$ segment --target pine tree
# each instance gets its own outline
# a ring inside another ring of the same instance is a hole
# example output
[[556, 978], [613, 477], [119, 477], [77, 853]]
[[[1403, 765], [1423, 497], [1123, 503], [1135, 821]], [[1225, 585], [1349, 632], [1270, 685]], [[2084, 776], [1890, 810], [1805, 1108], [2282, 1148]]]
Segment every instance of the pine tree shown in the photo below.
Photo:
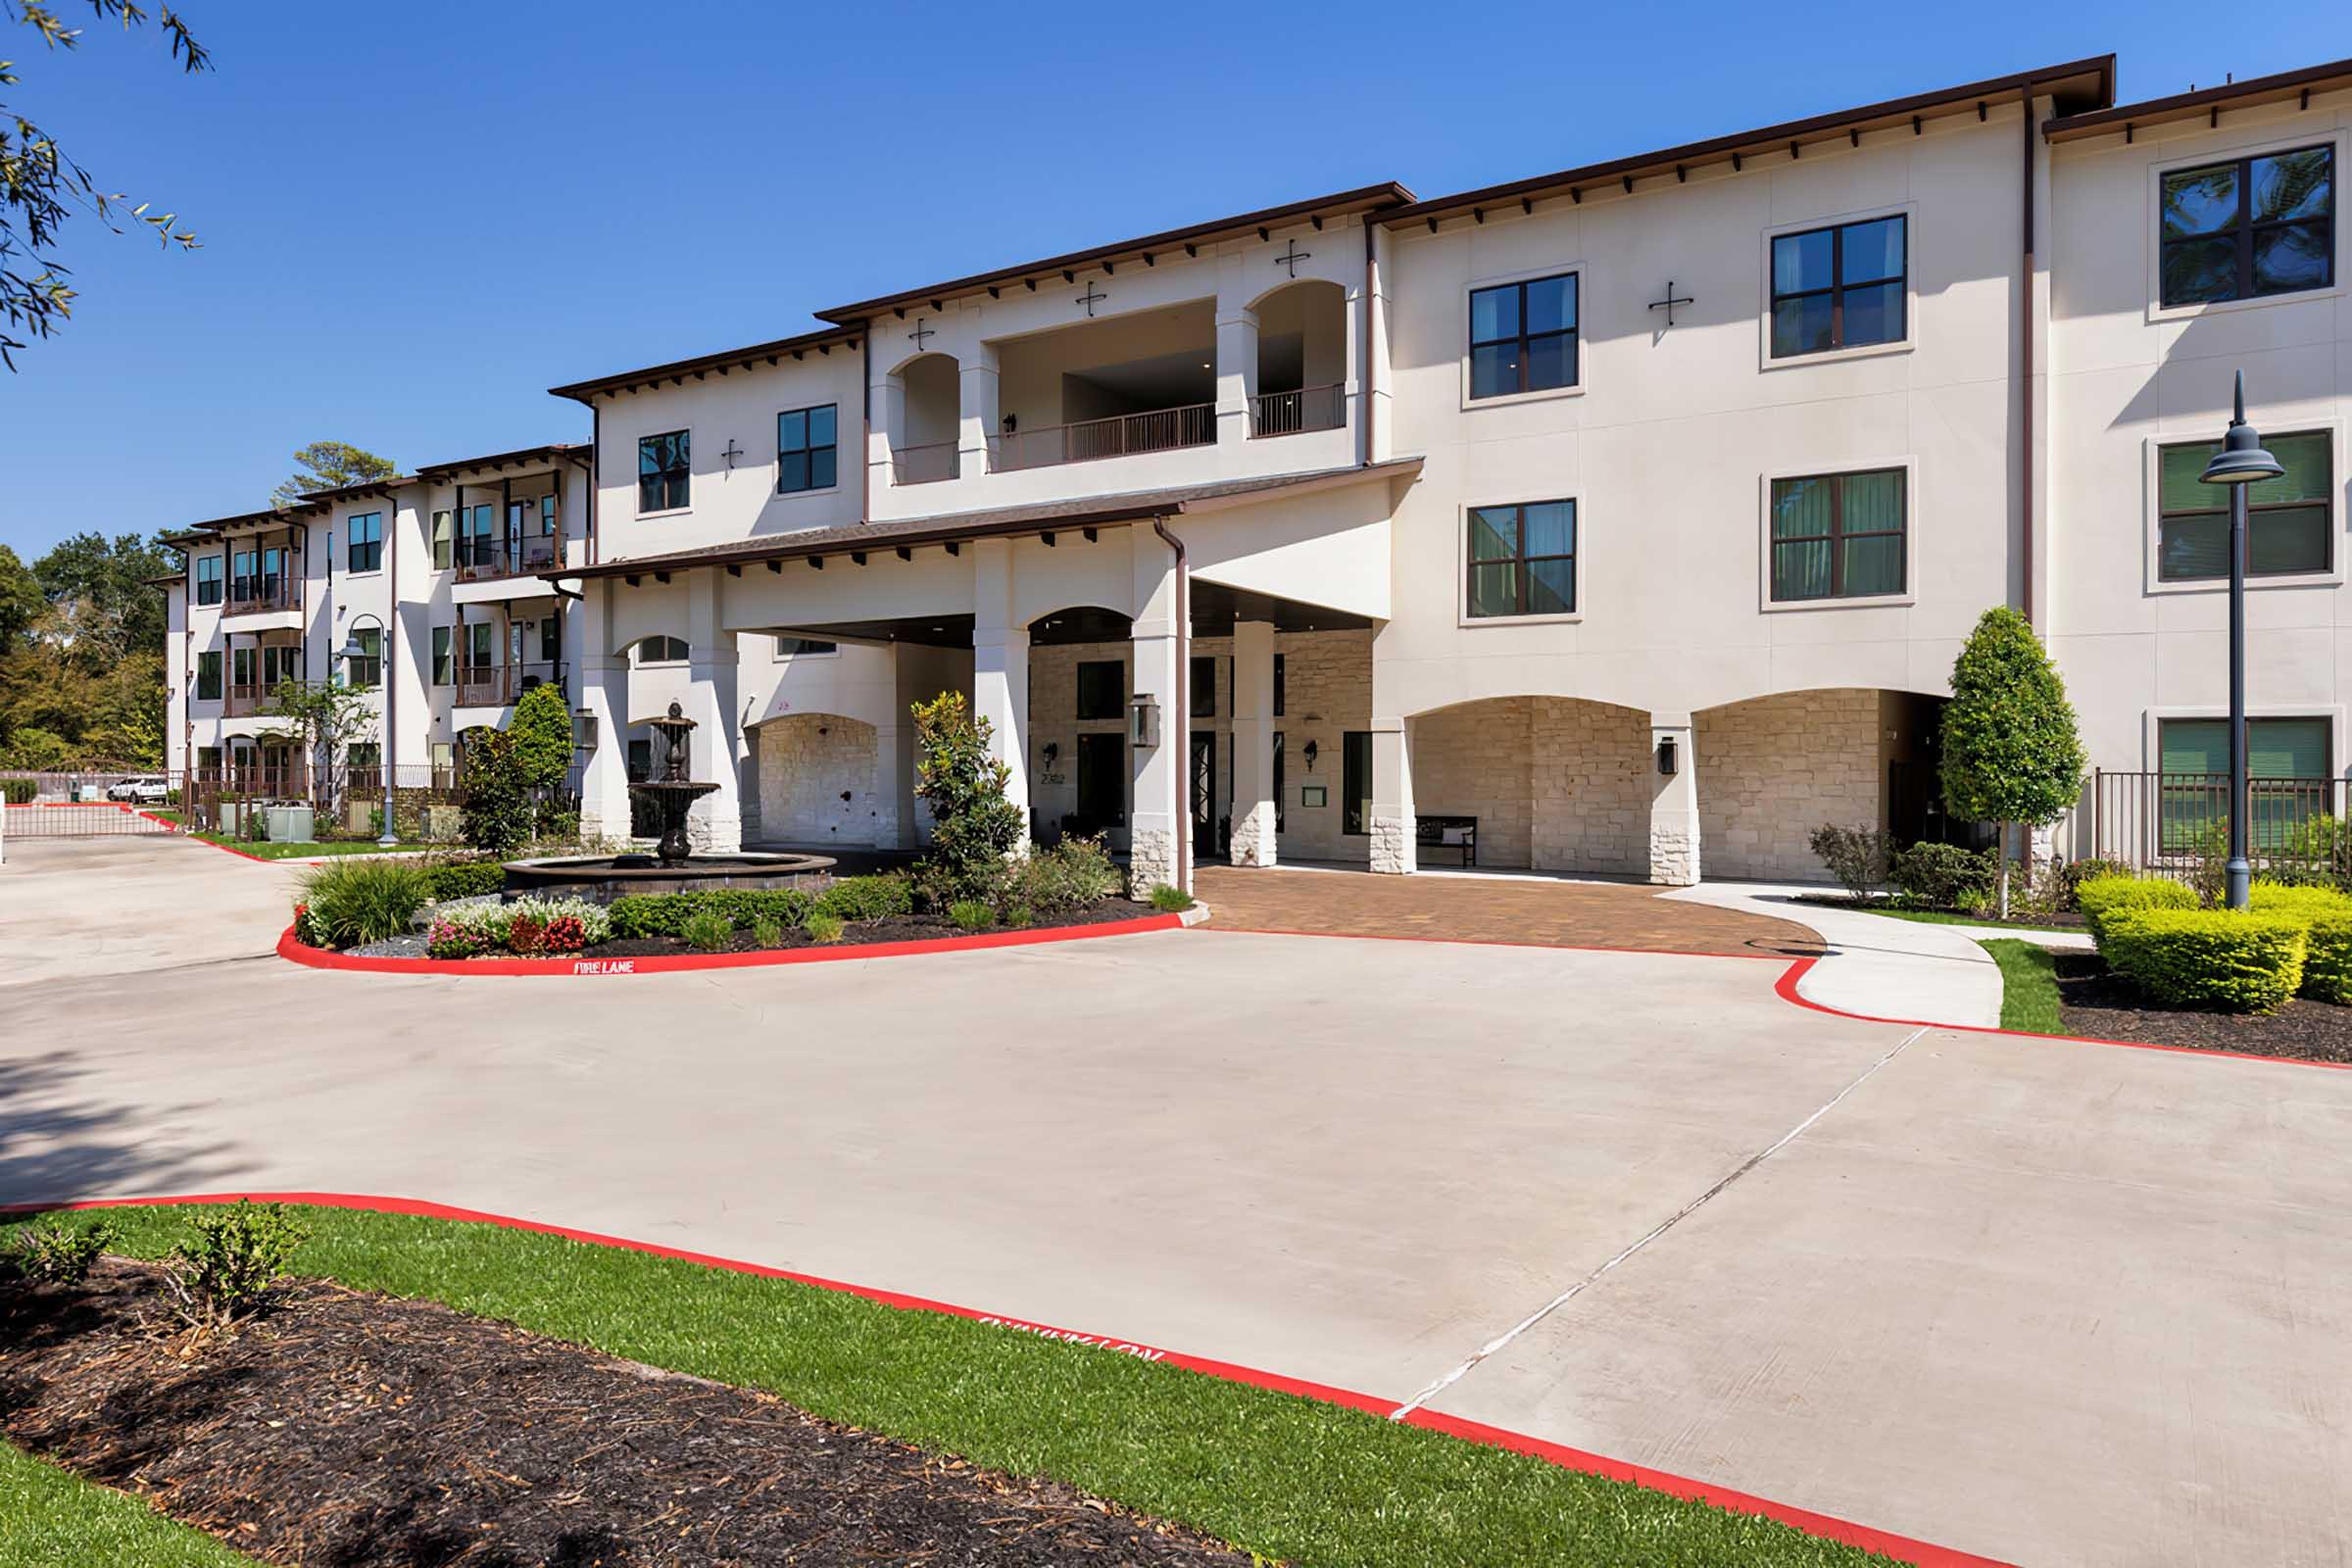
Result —
[[1953, 695], [1942, 712], [1940, 781], [1947, 809], [1957, 816], [2000, 823], [1998, 899], [2001, 917], [2009, 912], [2009, 838], [2013, 825], [2035, 827], [2054, 822], [2079, 802], [2085, 762], [2075, 716], [2062, 680], [2026, 617], [2012, 608], [1998, 606], [1985, 612], [1955, 661], [1951, 680]]

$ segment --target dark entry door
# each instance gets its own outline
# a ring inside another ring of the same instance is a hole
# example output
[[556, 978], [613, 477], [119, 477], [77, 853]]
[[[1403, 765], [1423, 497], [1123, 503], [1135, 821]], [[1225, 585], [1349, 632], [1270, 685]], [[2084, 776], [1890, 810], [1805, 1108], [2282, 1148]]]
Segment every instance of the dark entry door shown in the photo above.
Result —
[[1214, 846], [1217, 842], [1214, 832], [1216, 759], [1215, 735], [1213, 731], [1200, 731], [1191, 735], [1190, 778], [1193, 842], [1198, 846]]
[[1127, 776], [1124, 734], [1114, 732], [1080, 733], [1076, 740], [1076, 815], [1081, 833], [1092, 834], [1124, 824]]

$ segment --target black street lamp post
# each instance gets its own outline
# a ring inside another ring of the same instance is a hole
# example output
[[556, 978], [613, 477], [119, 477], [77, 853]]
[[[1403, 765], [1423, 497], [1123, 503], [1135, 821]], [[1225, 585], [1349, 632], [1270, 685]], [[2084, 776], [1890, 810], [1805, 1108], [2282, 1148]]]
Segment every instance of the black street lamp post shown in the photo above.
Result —
[[2249, 798], [2245, 681], [2245, 590], [2248, 519], [2247, 485], [2282, 474], [2282, 466], [2261, 446], [2259, 433], [2246, 421], [2243, 370], [2236, 374], [2233, 417], [2221, 448], [2200, 475], [2201, 482], [2230, 486], [2230, 587], [2229, 610], [2230, 704], [2230, 811], [2227, 906], [2233, 909], [2246, 909], [2250, 904], [2251, 867], [2248, 856], [2248, 819]]
[[339, 655], [348, 672], [350, 662], [368, 657], [356, 638], [360, 621], [375, 620], [379, 632], [378, 682], [383, 691], [383, 725], [378, 754], [381, 794], [381, 831], [377, 842], [388, 849], [397, 843], [395, 814], [392, 736], [394, 692], [397, 675], [388, 650], [389, 634], [382, 621], [371, 615], [363, 615], [356, 620]]

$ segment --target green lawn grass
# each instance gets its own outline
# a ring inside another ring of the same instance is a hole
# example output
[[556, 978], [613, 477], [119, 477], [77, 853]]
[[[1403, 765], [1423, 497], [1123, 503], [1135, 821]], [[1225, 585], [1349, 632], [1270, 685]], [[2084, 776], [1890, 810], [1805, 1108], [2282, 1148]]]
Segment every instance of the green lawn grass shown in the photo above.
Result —
[[[1132, 1506], [1196, 1526], [1270, 1558], [1306, 1565], [1513, 1564], [1770, 1568], [1890, 1561], [1783, 1527], [1328, 1404], [1232, 1384], [1130, 1355], [926, 1312], [899, 1310], [838, 1293], [481, 1224], [325, 1210], [302, 1211], [313, 1235], [295, 1261], [296, 1272], [441, 1302], [646, 1363], [772, 1392], [815, 1413], [998, 1469], [1057, 1479]], [[119, 1252], [156, 1258], [184, 1231], [186, 1209], [116, 1209]]]
[[2005, 939], [1982, 939], [1979, 944], [1995, 959], [2003, 980], [2002, 1028], [2040, 1034], [2065, 1034], [2051, 951], [2030, 941]]
[[431, 846], [404, 841], [388, 849], [371, 840], [348, 840], [279, 843], [264, 841], [247, 841], [225, 833], [200, 831], [190, 835], [212, 844], [229, 848], [266, 859], [306, 859], [338, 856], [418, 852]]
[[0, 1442], [0, 1568], [61, 1568], [65, 1565], [105, 1565], [109, 1568], [250, 1568], [255, 1560], [230, 1549], [212, 1537], [159, 1515], [138, 1498], [86, 1482]]
[[[1992, 927], [2001, 922], [1944, 910], [1905, 908], [1879, 904], [1857, 905], [1847, 900], [1805, 901], [1822, 906], [1921, 923], [1937, 923]], [[2082, 927], [2010, 922], [2004, 929], [2082, 935], [2085, 933]]]

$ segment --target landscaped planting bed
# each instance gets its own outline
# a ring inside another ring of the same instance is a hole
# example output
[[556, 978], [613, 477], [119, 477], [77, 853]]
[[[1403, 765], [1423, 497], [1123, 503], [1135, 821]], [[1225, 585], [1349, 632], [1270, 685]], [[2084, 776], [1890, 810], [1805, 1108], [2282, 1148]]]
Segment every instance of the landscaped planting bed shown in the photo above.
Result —
[[[1297, 1565], [1535, 1563], [1575, 1568], [1841, 1568], [1893, 1560], [1783, 1526], [1348, 1407], [1204, 1375], [1146, 1355], [747, 1272], [483, 1223], [297, 1206], [296, 1277], [280, 1307], [222, 1338], [179, 1338], [147, 1267], [101, 1262], [90, 1300], [50, 1285], [0, 1307], [0, 1421], [19, 1445], [133, 1492], [270, 1561], [413, 1568], [419, 1563], [543, 1564], [1246, 1562], [1219, 1540]], [[225, 1560], [180, 1551], [111, 1494], [41, 1484], [0, 1464], [0, 1496], [39, 1494], [44, 1510], [0, 1515], [0, 1562]], [[110, 1209], [116, 1255], [158, 1260], [215, 1206]], [[137, 1536], [141, 1555], [40, 1555], [49, 1543], [107, 1543]]]
[[2056, 998], [2063, 1033], [2082, 1037], [2151, 1043], [2314, 1061], [2352, 1062], [2352, 1008], [2305, 999], [2290, 1000], [2270, 1013], [2245, 1013], [2168, 1005], [2155, 1002], [2094, 954], [2053, 954]]

